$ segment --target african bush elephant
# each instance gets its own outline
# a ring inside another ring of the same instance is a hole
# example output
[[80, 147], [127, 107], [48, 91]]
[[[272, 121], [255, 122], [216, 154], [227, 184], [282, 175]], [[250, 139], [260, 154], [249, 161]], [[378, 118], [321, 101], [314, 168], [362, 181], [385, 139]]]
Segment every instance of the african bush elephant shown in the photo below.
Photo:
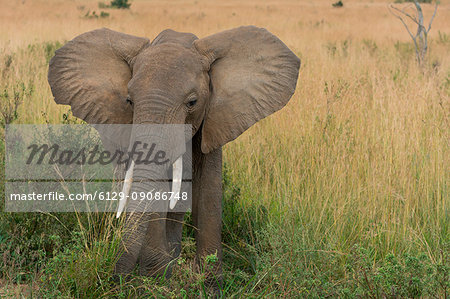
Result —
[[[197, 257], [199, 261], [207, 255], [217, 254], [219, 263], [213, 273], [220, 282], [222, 253], [221, 242], [222, 187], [222, 146], [236, 138], [255, 123], [285, 106], [295, 91], [301, 61], [284, 43], [266, 30], [252, 26], [246, 26], [225, 31], [200, 39], [193, 34], [164, 30], [153, 41], [103, 28], [79, 35], [57, 51], [50, 62], [48, 78], [56, 103], [70, 105], [74, 115], [91, 124], [192, 124], [192, 215], [196, 233]], [[138, 263], [140, 275], [158, 275], [170, 273], [166, 268], [180, 254], [183, 213], [168, 212], [137, 216], [128, 212], [125, 224], [135, 224], [137, 229], [129, 233], [115, 267], [116, 274], [128, 274]], [[144, 177], [149, 174], [134, 168], [134, 176]]]

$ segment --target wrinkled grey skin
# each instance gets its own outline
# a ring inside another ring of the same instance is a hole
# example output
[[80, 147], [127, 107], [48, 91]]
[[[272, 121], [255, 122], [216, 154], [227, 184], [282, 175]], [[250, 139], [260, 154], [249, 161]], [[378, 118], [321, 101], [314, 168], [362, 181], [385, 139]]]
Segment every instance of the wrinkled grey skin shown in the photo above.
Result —
[[[105, 29], [96, 30], [82, 34], [57, 51], [50, 63], [48, 78], [56, 103], [71, 105], [74, 115], [92, 124], [192, 124], [193, 182], [193, 198], [192, 215], [196, 232], [197, 254], [198, 261], [210, 254], [218, 254], [219, 262], [214, 270], [215, 281], [220, 281], [222, 254], [221, 240], [222, 188], [222, 146], [237, 137], [256, 122], [280, 109], [288, 102], [295, 90], [301, 61], [276, 37], [264, 29], [250, 26], [225, 31], [200, 39], [193, 34], [164, 30], [153, 41]], [[171, 262], [180, 255], [183, 213], [127, 213], [126, 227], [131, 228], [124, 237], [123, 249], [115, 267], [116, 274], [128, 274], [138, 263], [141, 275], [170, 275]], [[136, 168], [133, 177], [150, 178], [157, 175], [148, 170]]]

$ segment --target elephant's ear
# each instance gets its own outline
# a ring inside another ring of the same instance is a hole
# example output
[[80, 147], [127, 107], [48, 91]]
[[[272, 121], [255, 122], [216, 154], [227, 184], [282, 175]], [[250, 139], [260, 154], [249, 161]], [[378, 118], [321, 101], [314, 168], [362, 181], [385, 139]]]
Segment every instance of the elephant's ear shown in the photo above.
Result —
[[236, 138], [256, 122], [282, 108], [289, 100], [295, 91], [300, 65], [300, 60], [287, 46], [276, 37], [264, 29], [251, 26], [229, 30], [200, 39], [193, 43], [199, 52], [207, 57], [211, 64], [210, 69], [210, 78], [212, 89], [211, 101], [203, 124], [202, 135], [202, 152], [207, 153]]
[[74, 115], [92, 124], [127, 124], [132, 122], [133, 114], [132, 108], [126, 103], [127, 91], [127, 85], [131, 77], [133, 61], [137, 54], [148, 45], [150, 40], [117, 32], [104, 28], [85, 33], [70, 41], [64, 46], [56, 51], [55, 56], [50, 60], [48, 79], [56, 103], [70, 105]]

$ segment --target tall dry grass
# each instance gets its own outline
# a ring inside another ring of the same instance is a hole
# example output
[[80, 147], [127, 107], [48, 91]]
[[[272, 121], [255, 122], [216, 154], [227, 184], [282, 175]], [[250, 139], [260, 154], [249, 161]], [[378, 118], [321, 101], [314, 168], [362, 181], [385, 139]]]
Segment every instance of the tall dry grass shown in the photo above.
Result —
[[[278, 36], [303, 60], [297, 90], [289, 104], [281, 111], [257, 124], [225, 148], [224, 162], [229, 170], [232, 184], [240, 186], [242, 207], [264, 206], [267, 211], [266, 217], [275, 239], [288, 243], [302, 242], [308, 249], [345, 255], [352, 251], [353, 244], [361, 244], [372, 249], [375, 257], [384, 257], [387, 253], [425, 252], [434, 262], [449, 241], [449, 197], [450, 165], [449, 156], [450, 34], [450, 4], [442, 0], [430, 34], [431, 43], [426, 71], [417, 68], [411, 43], [401, 23], [389, 14], [386, 1], [344, 1], [344, 8], [332, 8], [330, 1], [137, 1], [132, 2], [131, 10], [111, 10], [109, 18], [87, 19], [82, 17], [88, 9], [99, 11], [96, 1], [3, 1], [0, 12], [0, 63], [2, 67], [1, 88], [10, 87], [18, 81], [33, 84], [35, 91], [19, 109], [19, 121], [24, 123], [59, 122], [68, 108], [53, 104], [46, 77], [48, 56], [54, 46], [42, 43], [69, 40], [80, 33], [103, 26], [128, 33], [152, 38], [165, 28], [196, 33], [200, 37], [226, 29], [247, 24], [264, 27]], [[432, 14], [432, 6], [423, 4], [425, 17]], [[7, 58], [11, 60], [10, 66], [6, 67]]]

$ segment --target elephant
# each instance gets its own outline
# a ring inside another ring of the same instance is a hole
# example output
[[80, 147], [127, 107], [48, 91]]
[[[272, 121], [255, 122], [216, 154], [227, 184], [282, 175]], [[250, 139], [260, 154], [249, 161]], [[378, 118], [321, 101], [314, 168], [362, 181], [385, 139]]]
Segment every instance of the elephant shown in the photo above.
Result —
[[[202, 261], [207, 255], [216, 254], [218, 262], [209, 276], [220, 285], [222, 281], [222, 250], [221, 237], [222, 213], [222, 146], [235, 139], [255, 123], [284, 107], [291, 98], [296, 88], [301, 60], [279, 39], [265, 29], [252, 26], [243, 26], [200, 38], [191, 33], [178, 32], [170, 29], [162, 31], [153, 41], [104, 28], [81, 34], [56, 51], [49, 64], [48, 79], [56, 104], [70, 105], [74, 115], [90, 124], [191, 124], [192, 131], [192, 214], [196, 243], [196, 261]], [[136, 228], [126, 233], [114, 270], [117, 275], [127, 275], [139, 265], [139, 274], [145, 276], [170, 276], [173, 262], [180, 254], [184, 213], [170, 211], [157, 213], [125, 213], [125, 224]], [[146, 177], [152, 175], [135, 167], [132, 176]], [[171, 162], [161, 171], [167, 171], [172, 164], [176, 165], [177, 157], [171, 157]]]

